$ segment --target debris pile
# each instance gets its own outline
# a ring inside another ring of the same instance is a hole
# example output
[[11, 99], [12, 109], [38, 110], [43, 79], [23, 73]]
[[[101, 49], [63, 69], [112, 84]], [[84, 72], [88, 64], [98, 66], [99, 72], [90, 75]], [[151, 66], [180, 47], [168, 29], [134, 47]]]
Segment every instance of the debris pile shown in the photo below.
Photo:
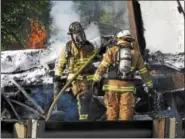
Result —
[[[21, 85], [25, 85], [46, 84], [52, 84], [52, 76], [50, 73], [54, 70], [54, 66], [58, 56], [57, 52], [52, 50], [53, 49], [26, 49], [28, 50], [7, 51], [1, 52], [1, 86], [9, 86], [13, 85], [9, 80], [9, 78], [14, 78], [14, 77], [18, 80]], [[175, 71], [179, 71], [184, 72], [185, 68], [184, 67], [184, 53], [174, 54], [165, 54], [159, 51], [156, 52], [149, 55], [149, 65], [153, 65], [164, 66], [174, 69]], [[96, 38], [91, 42], [97, 47], [97, 50], [99, 46], [100, 48], [101, 42], [100, 37]], [[99, 64], [95, 63], [96, 67]]]
[[170, 53], [163, 53], [160, 51], [156, 51], [158, 52], [152, 53], [150, 54], [149, 59], [149, 63], [151, 64], [155, 64], [164, 65], [172, 68], [178, 71], [184, 71], [185, 67], [184, 68], [185, 53], [172, 54]]

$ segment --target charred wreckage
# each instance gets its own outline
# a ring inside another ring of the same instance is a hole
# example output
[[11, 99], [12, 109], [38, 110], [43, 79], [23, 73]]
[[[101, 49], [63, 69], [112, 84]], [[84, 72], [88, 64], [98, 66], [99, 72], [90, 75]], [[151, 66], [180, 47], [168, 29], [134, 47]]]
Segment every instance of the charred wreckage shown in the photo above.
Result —
[[[58, 102], [58, 111], [53, 112], [50, 121], [45, 122], [46, 114], [53, 100], [53, 79], [54, 67], [57, 57], [53, 55], [53, 49], [25, 50], [11, 51], [1, 52], [1, 121], [2, 127], [1, 129], [2, 137], [82, 137], [81, 132], [85, 133], [85, 137], [107, 137], [106, 130], [110, 130], [114, 138], [116, 133], [120, 137], [185, 137], [184, 123], [185, 115], [185, 96], [184, 92], [185, 88], [184, 77], [185, 72], [184, 63], [184, 57], [185, 53], [173, 54], [165, 54], [159, 51], [152, 53], [145, 49], [145, 40], [143, 34], [143, 30], [141, 27], [142, 21], [136, 13], [140, 8], [138, 2], [128, 2], [128, 3], [132, 33], [138, 40], [141, 52], [152, 73], [152, 77], [157, 93], [155, 98], [149, 98], [147, 94], [144, 90], [143, 84], [141, 78], [136, 71], [135, 77], [137, 89], [137, 102], [133, 121], [121, 122], [105, 122], [105, 108], [103, 101], [104, 92], [99, 93], [98, 96], [93, 98], [89, 119], [90, 122], [79, 122], [77, 108], [75, 99], [69, 90], [65, 91]], [[101, 52], [103, 53], [109, 45], [114, 35], [102, 36], [91, 41], [96, 45], [100, 45], [97, 47], [106, 48]], [[94, 65], [98, 65], [100, 59], [97, 59], [97, 61]], [[67, 70], [63, 78], [67, 78]], [[33, 126], [36, 130], [36, 134], [33, 130]], [[79, 126], [82, 130], [77, 130]], [[18, 129], [23, 131], [17, 132]], [[69, 134], [74, 131], [73, 135]], [[133, 133], [137, 133], [134, 136]]]

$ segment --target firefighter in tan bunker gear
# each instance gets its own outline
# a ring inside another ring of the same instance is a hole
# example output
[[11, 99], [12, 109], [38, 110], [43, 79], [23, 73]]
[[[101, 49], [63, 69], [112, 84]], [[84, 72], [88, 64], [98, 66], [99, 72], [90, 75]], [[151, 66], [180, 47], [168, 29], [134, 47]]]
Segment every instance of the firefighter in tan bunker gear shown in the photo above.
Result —
[[[78, 22], [73, 22], [69, 27], [69, 33], [67, 34], [71, 35], [72, 40], [68, 42], [61, 52], [60, 55], [58, 63], [56, 67], [55, 74], [55, 80], [59, 82], [61, 81], [61, 77], [65, 69], [66, 64], [68, 67], [68, 79], [71, 79], [78, 70], [85, 64], [89, 57], [91, 57], [94, 52], [94, 46], [87, 40], [83, 29], [80, 23]], [[77, 78], [73, 83], [72, 81], [72, 89], [73, 95], [77, 98], [77, 102], [79, 115], [79, 120], [87, 120], [88, 118], [88, 112], [90, 104], [90, 99], [88, 95], [87, 96], [89, 87], [91, 87], [95, 70], [95, 68], [91, 62], [85, 69]], [[59, 93], [60, 89], [56, 89], [55, 93]]]
[[148, 88], [152, 88], [153, 84], [151, 79], [150, 72], [149, 72], [144, 64], [143, 59], [140, 53], [140, 52], [135, 49], [134, 50], [133, 44], [135, 40], [132, 37], [129, 30], [124, 30], [120, 32], [119, 32], [116, 37], [116, 45], [113, 46], [107, 49], [103, 59], [95, 72], [93, 86], [99, 85], [98, 84], [102, 77], [104, 73], [108, 70], [108, 79], [103, 86], [103, 90], [105, 91], [104, 102], [107, 108], [106, 115], [107, 120], [131, 120], [133, 116], [134, 112], [135, 104], [135, 95], [136, 89], [134, 85], [133, 76], [134, 70], [135, 72], [137, 68], [138, 69], [143, 80], [145, 84]]

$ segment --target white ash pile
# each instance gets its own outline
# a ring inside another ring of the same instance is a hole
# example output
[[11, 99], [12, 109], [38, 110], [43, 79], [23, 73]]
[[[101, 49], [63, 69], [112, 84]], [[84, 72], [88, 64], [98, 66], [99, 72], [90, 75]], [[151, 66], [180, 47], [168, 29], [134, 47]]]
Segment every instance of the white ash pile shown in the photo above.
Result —
[[[7, 51], [1, 52], [1, 87], [8, 86], [12, 86], [13, 84], [10, 80], [10, 78], [15, 78], [20, 85], [30, 85], [47, 84], [51, 84], [53, 83], [52, 79], [52, 75], [54, 70], [54, 66], [57, 61], [59, 54], [60, 50], [56, 50], [56, 48], [52, 48], [48, 49], [33, 49], [21, 50]], [[101, 44], [101, 40], [99, 36], [91, 41], [95, 46], [97, 50], [100, 46]], [[66, 69], [65, 74], [67, 71]]]
[[50, 59], [47, 59], [51, 52], [51, 50], [47, 49], [38, 49], [36, 50], [32, 49], [28, 49], [30, 50], [25, 50], [7, 51], [1, 52], [1, 87], [6, 86], [10, 86], [14, 84], [10, 81], [10, 78], [14, 78], [19, 81], [20, 84], [22, 85], [37, 84], [41, 83], [45, 83], [47, 84], [52, 82], [51, 78], [48, 73], [49, 73], [50, 69], [49, 64], [54, 62], [56, 58], [57, 57], [50, 57]]
[[170, 53], [163, 53], [160, 51], [156, 51], [158, 52], [152, 53], [150, 54], [149, 59], [149, 63], [154, 64], [158, 64], [167, 66], [175, 69], [179, 71], [184, 71], [185, 67], [184, 68], [185, 53], [172, 54]]

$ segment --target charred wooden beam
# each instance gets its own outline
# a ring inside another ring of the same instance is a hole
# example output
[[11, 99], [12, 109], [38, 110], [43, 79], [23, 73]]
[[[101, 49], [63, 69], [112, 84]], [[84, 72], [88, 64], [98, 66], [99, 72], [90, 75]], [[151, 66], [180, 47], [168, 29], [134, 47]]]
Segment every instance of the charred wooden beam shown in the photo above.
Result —
[[144, 26], [142, 16], [140, 5], [138, 1], [136, 0], [129, 0], [128, 2], [127, 0], [127, 5], [129, 16], [130, 28], [132, 36], [136, 39], [136, 47], [139, 51], [140, 49], [141, 54], [144, 55], [144, 50], [146, 46], [146, 44], [144, 34]]
[[38, 105], [36, 101], [32, 98], [31, 98], [27, 92], [13, 79], [10, 79], [18, 88], [30, 102], [32, 102], [33, 105], [43, 114], [45, 114], [44, 110], [42, 109], [40, 105]]
[[136, 38], [137, 42], [136, 48], [140, 50], [139, 47], [138, 42], [137, 31], [135, 17], [133, 5], [133, 1], [131, 0], [132, 1], [127, 1], [127, 4], [129, 16], [130, 30], [133, 37]]

